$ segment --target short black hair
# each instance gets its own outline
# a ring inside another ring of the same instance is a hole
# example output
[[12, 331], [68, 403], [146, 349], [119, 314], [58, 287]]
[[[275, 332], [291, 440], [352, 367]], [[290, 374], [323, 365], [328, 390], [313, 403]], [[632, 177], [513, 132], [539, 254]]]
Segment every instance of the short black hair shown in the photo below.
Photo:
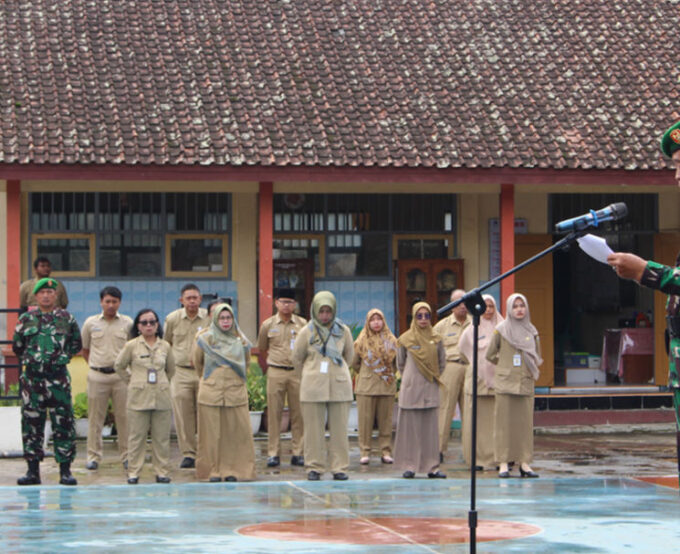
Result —
[[163, 337], [162, 325], [159, 318], [157, 314], [153, 309], [149, 308], [142, 308], [137, 314], [134, 319], [132, 329], [131, 327], [130, 334], [131, 338], [135, 338], [141, 335], [138, 328], [138, 324], [142, 315], [146, 313], [152, 313], [157, 321], [158, 323], [156, 334], [159, 338]]
[[100, 292], [100, 301], [107, 295], [114, 297], [120, 300], [122, 299], [122, 293], [118, 287], [112, 286], [108, 286], [103, 288]]
[[33, 265], [34, 269], [38, 269], [37, 268], [40, 263], [46, 263], [50, 265], [51, 266], [52, 265], [50, 260], [49, 259], [49, 258], [42, 256], [38, 256], [34, 261]]
[[197, 285], [196, 285], [192, 283], [186, 283], [181, 289], [181, 295], [183, 295], [185, 291], [192, 290], [196, 290], [200, 295], [200, 290]]

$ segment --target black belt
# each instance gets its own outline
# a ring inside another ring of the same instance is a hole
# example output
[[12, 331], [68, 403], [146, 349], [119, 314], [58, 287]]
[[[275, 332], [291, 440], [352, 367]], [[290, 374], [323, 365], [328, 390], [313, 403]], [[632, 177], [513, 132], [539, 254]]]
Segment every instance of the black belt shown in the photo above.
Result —
[[111, 374], [115, 373], [115, 369], [112, 367], [91, 367], [92, 370], [105, 374]]
[[187, 369], [194, 370], [195, 368], [193, 366], [179, 365], [177, 366], [185, 369]]
[[268, 367], [272, 367], [288, 371], [296, 369], [292, 366], [283, 366], [271, 364], [267, 364], [270, 366]]
[[675, 338], [680, 337], [680, 316], [666, 316], [667, 327], [671, 336]]

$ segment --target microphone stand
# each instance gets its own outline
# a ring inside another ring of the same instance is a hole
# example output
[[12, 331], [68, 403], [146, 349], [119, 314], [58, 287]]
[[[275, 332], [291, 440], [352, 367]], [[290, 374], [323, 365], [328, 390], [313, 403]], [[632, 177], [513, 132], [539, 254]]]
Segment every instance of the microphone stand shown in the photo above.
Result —
[[496, 277], [483, 285], [468, 292], [461, 298], [449, 303], [436, 311], [439, 315], [463, 303], [473, 317], [473, 349], [472, 372], [472, 404], [470, 474], [470, 509], [468, 515], [470, 554], [476, 554], [476, 530], [478, 521], [476, 507], [476, 479], [477, 407], [478, 349], [478, 333], [481, 315], [486, 311], [486, 306], [481, 293], [506, 278], [550, 253], [563, 248], [567, 248], [577, 239], [587, 233], [587, 229], [583, 228], [571, 232], [553, 245], [504, 273]]

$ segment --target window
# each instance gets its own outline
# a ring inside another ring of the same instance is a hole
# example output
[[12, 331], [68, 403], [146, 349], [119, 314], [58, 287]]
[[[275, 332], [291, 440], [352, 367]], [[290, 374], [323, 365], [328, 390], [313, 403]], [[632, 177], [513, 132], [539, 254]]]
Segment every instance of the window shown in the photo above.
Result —
[[[70, 276], [142, 277], [187, 276], [195, 277], [221, 275], [228, 276], [228, 245], [230, 218], [230, 195], [225, 193], [154, 193], [148, 192], [96, 193], [56, 193], [46, 192], [30, 194], [30, 232], [40, 241], [33, 240], [32, 258], [44, 252], [47, 257], [54, 257], [53, 268], [62, 267], [61, 275]], [[86, 242], [90, 258], [85, 271]], [[60, 243], [54, 243], [53, 233], [60, 233]]]

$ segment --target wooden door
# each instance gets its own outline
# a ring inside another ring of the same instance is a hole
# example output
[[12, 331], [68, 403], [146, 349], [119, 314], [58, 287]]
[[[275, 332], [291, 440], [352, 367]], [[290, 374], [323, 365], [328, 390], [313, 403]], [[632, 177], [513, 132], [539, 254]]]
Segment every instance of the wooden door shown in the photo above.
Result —
[[[666, 326], [665, 322], [666, 310], [665, 308], [667, 296], [657, 291], [654, 295], [654, 339], [655, 343], [654, 350], [655, 358], [654, 367], [655, 385], [667, 385], [669, 369], [668, 362], [668, 356], [665, 350], [664, 333]], [[654, 261], [665, 265], [674, 266], [677, 254], [680, 250], [680, 234], [674, 233], [657, 234], [654, 238]]]
[[[425, 301], [435, 310], [449, 302], [451, 291], [457, 288], [464, 288], [464, 281], [463, 272], [464, 264], [463, 260], [438, 259], [424, 260], [415, 260], [397, 260], [395, 274], [396, 291], [395, 298], [397, 302], [396, 308], [398, 325], [398, 333], [401, 334], [409, 328], [411, 320], [411, 308], [416, 302]], [[436, 313], [432, 323], [436, 323]]]
[[[521, 270], [515, 274], [515, 291], [525, 295], [529, 303], [532, 323], [538, 328], [543, 360], [543, 364], [540, 368], [540, 375], [535, 386], [554, 386], [554, 362], [553, 293], [553, 262], [551, 254], [547, 256]], [[542, 234], [515, 235], [515, 263], [519, 264], [553, 244], [552, 235]], [[506, 310], [504, 305], [501, 310]]]
[[309, 320], [309, 313], [314, 290], [314, 274], [313, 259], [278, 259], [273, 261], [274, 271], [274, 298], [275, 300], [280, 289], [289, 288], [293, 290], [298, 305], [299, 315]]

